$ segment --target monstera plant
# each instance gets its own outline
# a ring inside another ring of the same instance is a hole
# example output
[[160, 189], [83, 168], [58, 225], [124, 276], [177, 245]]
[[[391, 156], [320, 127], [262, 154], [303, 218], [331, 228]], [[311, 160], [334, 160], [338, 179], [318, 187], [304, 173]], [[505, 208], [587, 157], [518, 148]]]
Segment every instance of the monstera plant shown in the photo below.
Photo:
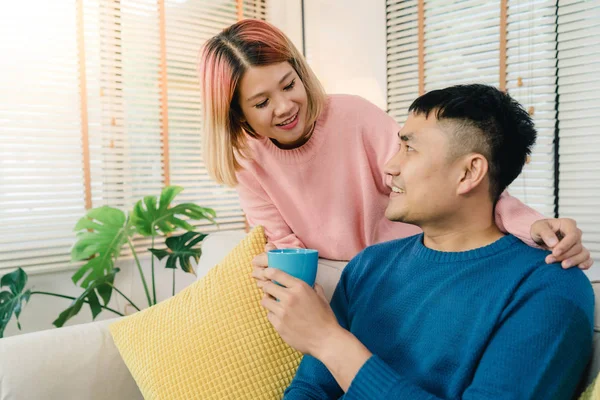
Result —
[[[56, 327], [61, 327], [71, 318], [78, 314], [84, 305], [88, 304], [94, 319], [103, 309], [122, 316], [123, 314], [107, 306], [114, 292], [121, 296], [136, 309], [141, 309], [114, 285], [116, 275], [119, 271], [115, 264], [125, 246], [129, 247], [135, 260], [149, 307], [157, 303], [155, 279], [155, 258], [159, 260], [166, 259], [165, 267], [173, 270], [173, 294], [175, 294], [175, 272], [178, 266], [187, 273], [194, 273], [192, 259], [197, 263], [201, 255], [201, 249], [197, 246], [207, 235], [193, 230], [196, 229], [187, 221], [207, 220], [215, 224], [215, 210], [190, 203], [170, 205], [183, 188], [174, 185], [164, 188], [159, 198], [149, 195], [136, 203], [132, 211], [128, 214], [118, 209], [106, 206], [89, 210], [77, 223], [74, 229], [77, 233], [77, 240], [71, 251], [72, 262], [85, 262], [72, 276], [73, 283], [81, 287], [83, 291], [78, 297], [26, 289], [28, 276], [25, 271], [20, 268], [0, 278], [0, 339], [13, 315], [16, 319], [18, 328], [21, 329], [19, 318], [24, 305], [35, 295], [55, 296], [72, 300], [71, 304], [59, 315], [53, 323]], [[132, 241], [135, 235], [151, 238], [151, 281], [150, 288]], [[157, 239], [164, 241], [164, 246], [156, 249]], [[178, 235], [173, 235], [178, 230], [184, 232]]]

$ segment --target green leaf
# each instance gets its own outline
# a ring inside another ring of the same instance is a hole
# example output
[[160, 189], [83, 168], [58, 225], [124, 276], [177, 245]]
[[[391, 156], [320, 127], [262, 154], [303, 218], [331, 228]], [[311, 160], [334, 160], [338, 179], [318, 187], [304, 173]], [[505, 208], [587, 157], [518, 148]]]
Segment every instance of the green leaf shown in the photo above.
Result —
[[[68, 308], [63, 311], [53, 323], [57, 327], [62, 327], [68, 320], [77, 315], [85, 303], [89, 303], [93, 318], [93, 319], [102, 311], [102, 307], [98, 297], [99, 295], [105, 300], [105, 295], [102, 293], [112, 292], [112, 286], [114, 282], [115, 276], [119, 270], [118, 268], [114, 268], [105, 275], [94, 280], [90, 284], [78, 298], [74, 300]], [[103, 305], [105, 306], [109, 303], [106, 300]]]
[[208, 235], [197, 232], [187, 232], [179, 236], [175, 236], [167, 238], [165, 243], [168, 249], [148, 249], [160, 260], [168, 256], [165, 267], [175, 269], [178, 263], [182, 270], [186, 272], [196, 274], [192, 266], [191, 259], [193, 258], [197, 263], [202, 253], [200, 248], [192, 248], [204, 239]]
[[169, 251], [162, 249], [156, 249], [150, 248], [152, 249], [147, 249], [160, 260], [161, 260], [165, 257], [171, 254]]
[[23, 304], [28, 302], [31, 294], [30, 290], [23, 291], [27, 282], [27, 275], [20, 267], [16, 270], [3, 276], [0, 280], [0, 289], [7, 286], [9, 290], [0, 291], [0, 338], [2, 338], [5, 329], [14, 314], [16, 318], [19, 331], [21, 327], [19, 319]]
[[[75, 284], [81, 281], [80, 286], [86, 288], [96, 280], [105, 276], [114, 269], [114, 262], [118, 257], [123, 246], [134, 233], [134, 228], [122, 210], [106, 206], [90, 210], [83, 218], [78, 221], [75, 227], [77, 234], [77, 241], [71, 250], [71, 257], [73, 261], [87, 260], [86, 264], [79, 268], [71, 278]], [[106, 305], [110, 299], [112, 288], [106, 288], [100, 292]]]
[[18, 269], [10, 273], [3, 276], [0, 280], [0, 288], [7, 285], [13, 295], [17, 295], [21, 293], [27, 283], [28, 277], [24, 270], [22, 268], [18, 268]]
[[173, 232], [179, 227], [187, 231], [193, 231], [194, 227], [179, 217], [186, 217], [190, 220], [198, 220], [205, 219], [215, 223], [216, 212], [213, 209], [201, 207], [192, 203], [187, 203], [181, 204], [171, 207], [171, 203], [184, 188], [177, 186], [167, 186], [163, 190], [158, 201], [156, 197], [152, 196], [147, 196], [142, 200], [138, 201], [135, 206], [132, 215], [132, 223], [135, 225], [137, 232], [144, 236], [155, 236], [159, 233], [167, 235]]

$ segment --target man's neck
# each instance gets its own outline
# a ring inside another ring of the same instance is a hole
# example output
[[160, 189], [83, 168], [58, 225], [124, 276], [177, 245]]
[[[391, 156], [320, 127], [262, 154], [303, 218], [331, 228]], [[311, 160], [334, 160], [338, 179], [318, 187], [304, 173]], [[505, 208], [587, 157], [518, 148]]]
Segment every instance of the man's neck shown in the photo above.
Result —
[[424, 245], [429, 248], [434, 250], [448, 252], [458, 252], [471, 250], [486, 246], [498, 240], [505, 235], [498, 228], [493, 219], [493, 210], [489, 207], [478, 207], [476, 208], [465, 208], [461, 211], [455, 213], [442, 222], [433, 223], [421, 226], [424, 232]]

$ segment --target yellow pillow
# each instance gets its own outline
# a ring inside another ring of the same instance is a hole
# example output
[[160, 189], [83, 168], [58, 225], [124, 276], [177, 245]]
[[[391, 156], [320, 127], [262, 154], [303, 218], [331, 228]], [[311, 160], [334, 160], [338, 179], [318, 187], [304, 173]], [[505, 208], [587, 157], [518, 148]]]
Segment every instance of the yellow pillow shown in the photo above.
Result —
[[254, 256], [264, 251], [266, 240], [263, 229], [259, 226], [252, 230], [247, 236], [221, 263], [210, 270], [207, 275], [172, 298], [157, 305], [115, 322], [109, 327], [115, 343], [145, 399], [219, 399], [280, 399], [293, 377], [302, 356], [283, 342], [266, 318], [266, 310], [259, 305], [262, 293], [251, 277], [251, 261]]
[[592, 384], [590, 384], [583, 394], [580, 396], [578, 400], [591, 400], [600, 399], [600, 375], [598, 375]]

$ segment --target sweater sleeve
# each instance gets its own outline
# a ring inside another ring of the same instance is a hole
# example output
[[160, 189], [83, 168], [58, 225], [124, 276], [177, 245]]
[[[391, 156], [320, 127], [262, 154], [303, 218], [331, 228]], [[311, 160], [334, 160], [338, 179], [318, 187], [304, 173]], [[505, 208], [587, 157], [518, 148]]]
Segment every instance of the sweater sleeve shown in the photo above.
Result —
[[495, 208], [495, 223], [502, 232], [512, 234], [531, 247], [540, 247], [531, 239], [531, 226], [538, 220], [546, 218], [546, 217], [526, 205], [516, 198], [511, 196], [506, 191], [501, 194]]
[[[285, 392], [284, 396], [284, 400], [299, 400], [312, 399], [316, 400], [327, 399], [337, 399], [343, 396], [344, 392], [326, 366], [318, 359], [309, 355], [305, 355], [302, 360], [295, 376], [292, 382]], [[350, 322], [349, 311], [348, 289], [347, 284], [348, 280], [348, 276], [354, 268], [354, 265], [362, 265], [357, 261], [363, 253], [359, 253], [356, 257], [351, 260], [345, 268], [337, 285], [330, 304], [337, 318], [339, 324], [345, 329], [350, 330], [349, 326]]]
[[[579, 271], [566, 271], [569, 276], [555, 274], [551, 279], [536, 280], [535, 284], [516, 294], [512, 303], [506, 310], [491, 336], [471, 382], [461, 396], [464, 400], [487, 399], [567, 399], [572, 397], [590, 356], [592, 347], [593, 292], [587, 278]], [[379, 399], [402, 398], [418, 400], [434, 400], [440, 398], [425, 391], [402, 376], [402, 371], [396, 371], [374, 354], [363, 366], [352, 382], [344, 399]], [[538, 268], [540, 272], [551, 268]]]
[[294, 233], [285, 221], [276, 207], [258, 181], [253, 177], [251, 171], [243, 170], [237, 173], [238, 185], [235, 187], [239, 195], [241, 205], [250, 226], [262, 225], [264, 229], [269, 242], [273, 244], [278, 248], [304, 248], [306, 247], [298, 237]]

